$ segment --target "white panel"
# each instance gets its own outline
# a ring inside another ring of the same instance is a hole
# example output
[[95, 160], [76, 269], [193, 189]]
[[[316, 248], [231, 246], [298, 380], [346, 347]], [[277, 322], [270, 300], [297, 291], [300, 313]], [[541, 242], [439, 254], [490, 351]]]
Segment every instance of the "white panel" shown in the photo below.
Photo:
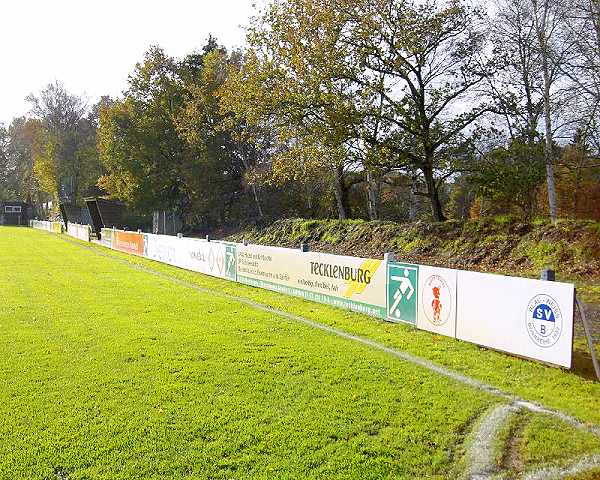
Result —
[[574, 286], [570, 284], [463, 271], [458, 271], [457, 280], [458, 299], [457, 308], [457, 324], [456, 335], [459, 339], [522, 356], [570, 368], [572, 351]]
[[153, 260], [164, 263], [176, 266], [179, 266], [177, 260], [177, 249], [183, 247], [177, 242], [181, 240], [176, 237], [162, 235], [146, 234], [144, 236], [144, 242], [145, 256]]
[[90, 230], [88, 225], [83, 225], [72, 223], [68, 223], [67, 230], [67, 234], [71, 236], [79, 239], [85, 241], [90, 241]]
[[222, 278], [226, 278], [226, 244], [221, 242], [201, 240], [201, 239], [182, 238], [178, 240], [181, 247], [178, 251], [178, 266], [190, 270]]
[[182, 268], [222, 278], [229, 278], [226, 274], [226, 252], [227, 244], [220, 242], [189, 238], [179, 238], [174, 236], [145, 234], [145, 257]]
[[457, 291], [457, 270], [424, 266], [419, 266], [419, 275], [417, 328], [452, 337], [456, 337], [456, 313]]

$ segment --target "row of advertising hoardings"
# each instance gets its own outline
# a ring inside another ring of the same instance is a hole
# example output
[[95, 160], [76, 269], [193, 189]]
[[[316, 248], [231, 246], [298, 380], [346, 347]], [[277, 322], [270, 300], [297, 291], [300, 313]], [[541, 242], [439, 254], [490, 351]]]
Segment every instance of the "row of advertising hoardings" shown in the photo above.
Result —
[[52, 233], [62, 233], [62, 223], [60, 222], [43, 221], [37, 220], [30, 220], [30, 225], [32, 228], [44, 230], [48, 231]]
[[391, 321], [408, 323], [418, 328], [491, 348], [569, 368], [571, 364], [572, 347], [574, 286], [569, 284], [379, 260], [336, 255], [277, 247], [239, 244], [105, 229], [102, 233], [102, 243], [115, 249], [139, 255], [178, 267], [347, 309]]
[[387, 265], [387, 315], [389, 320], [411, 323], [419, 328], [498, 350], [570, 368], [572, 353], [574, 286], [570, 284], [507, 276], [392, 262]]
[[83, 225], [69, 222], [67, 226], [67, 233], [68, 235], [83, 241], [90, 241], [91, 229], [90, 225]]
[[236, 261], [235, 246], [228, 243], [183, 237], [149, 234], [109, 229], [102, 229], [100, 243], [106, 246], [124, 252], [142, 256], [163, 263], [221, 278], [236, 280]]

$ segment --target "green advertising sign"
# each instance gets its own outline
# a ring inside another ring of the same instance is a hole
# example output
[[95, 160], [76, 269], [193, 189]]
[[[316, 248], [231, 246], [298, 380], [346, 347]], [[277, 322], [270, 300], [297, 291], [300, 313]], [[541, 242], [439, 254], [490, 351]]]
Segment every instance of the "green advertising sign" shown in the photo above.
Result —
[[237, 273], [236, 260], [236, 245], [226, 245], [226, 252], [225, 276], [229, 279], [235, 281], [237, 280], [237, 276], [236, 271]]
[[410, 264], [394, 263], [390, 262], [387, 266], [387, 316], [389, 320], [406, 322], [411, 324], [416, 325], [417, 315], [418, 284], [418, 266]]

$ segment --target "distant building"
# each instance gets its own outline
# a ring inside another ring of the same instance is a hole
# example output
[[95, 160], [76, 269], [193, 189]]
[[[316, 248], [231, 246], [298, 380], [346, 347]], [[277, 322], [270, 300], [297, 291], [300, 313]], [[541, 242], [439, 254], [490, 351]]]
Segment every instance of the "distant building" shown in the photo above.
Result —
[[15, 225], [28, 226], [32, 211], [32, 207], [26, 203], [17, 201], [13, 202], [0, 202], [0, 225]]

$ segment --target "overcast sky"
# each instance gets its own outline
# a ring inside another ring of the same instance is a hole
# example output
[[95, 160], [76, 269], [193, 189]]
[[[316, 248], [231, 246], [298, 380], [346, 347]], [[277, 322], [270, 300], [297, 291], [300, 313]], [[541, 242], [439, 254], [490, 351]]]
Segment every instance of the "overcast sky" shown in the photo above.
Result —
[[14, 0], [5, 0], [0, 3], [0, 122], [8, 125], [13, 117], [26, 114], [30, 108], [24, 98], [31, 93], [37, 93], [47, 84], [59, 79], [71, 93], [85, 96], [93, 104], [102, 95], [116, 96], [125, 88], [128, 75], [150, 45], [160, 45], [171, 56], [182, 56], [203, 46], [210, 33], [228, 48], [244, 45], [244, 28], [253, 12], [252, 0]]

